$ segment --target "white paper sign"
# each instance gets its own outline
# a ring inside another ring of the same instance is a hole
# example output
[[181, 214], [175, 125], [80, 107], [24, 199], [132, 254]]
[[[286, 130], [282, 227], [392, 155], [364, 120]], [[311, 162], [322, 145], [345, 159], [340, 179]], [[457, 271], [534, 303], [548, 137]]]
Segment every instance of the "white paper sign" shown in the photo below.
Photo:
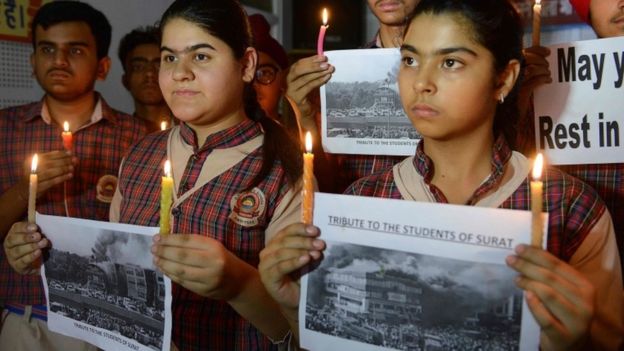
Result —
[[311, 350], [445, 350], [456, 349], [537, 350], [539, 341], [539, 329], [525, 302], [522, 291], [516, 287], [513, 280], [518, 274], [506, 266], [505, 259], [517, 244], [530, 242], [531, 213], [526, 211], [450, 205], [317, 193], [315, 199], [314, 224], [320, 228], [322, 238], [328, 245], [320, 265], [301, 278], [301, 296], [299, 312], [301, 347]]
[[52, 245], [44, 265], [41, 270], [48, 308], [48, 328], [52, 331], [83, 340], [106, 350], [130, 350], [139, 351], [158, 350], [169, 351], [171, 341], [171, 281], [156, 269], [152, 262], [151, 246], [152, 236], [158, 232], [158, 228], [148, 227], [37, 214], [37, 223]]
[[548, 157], [549, 163], [562, 165], [571, 164], [624, 163], [624, 91], [622, 87], [624, 75], [624, 37], [613, 38], [581, 41], [550, 46], [551, 53], [548, 60], [552, 74], [553, 83], [545, 85], [537, 89], [534, 96], [536, 146]]
[[413, 155], [420, 137], [405, 114], [401, 104], [396, 80], [400, 62], [400, 51], [396, 49], [367, 49], [328, 51], [324, 53], [335, 68], [335, 72], [329, 82], [321, 87], [322, 142], [325, 151], [330, 153], [384, 155]]

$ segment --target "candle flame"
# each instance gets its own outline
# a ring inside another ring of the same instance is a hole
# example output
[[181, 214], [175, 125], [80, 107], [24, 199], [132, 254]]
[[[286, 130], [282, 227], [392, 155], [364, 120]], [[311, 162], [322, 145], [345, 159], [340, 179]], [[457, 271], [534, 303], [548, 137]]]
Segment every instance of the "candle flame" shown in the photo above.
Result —
[[322, 15], [322, 21], [323, 25], [327, 25], [328, 19], [328, 12], [326, 8], [323, 8]]
[[36, 173], [38, 162], [38, 155], [35, 153], [32, 159], [31, 166], [31, 173]]
[[69, 127], [69, 124], [66, 120], [63, 124], [63, 126], [64, 132], [68, 132], [70, 131]]
[[541, 153], [538, 153], [538, 154], [535, 159], [532, 174], [534, 180], [539, 180], [541, 177], [543, 165], [543, 157]]
[[171, 164], [169, 160], [166, 160], [166, 161], [164, 165], [164, 173], [166, 177], [171, 177]]
[[166, 121], [162, 121], [161, 124], [161, 131], [163, 131], [167, 129], [167, 123]]
[[305, 141], [305, 146], [307, 154], [312, 152], [312, 137], [310, 131], [306, 132]]
[[541, 4], [541, 0], [536, 0], [535, 3], [536, 5], [540, 5]]

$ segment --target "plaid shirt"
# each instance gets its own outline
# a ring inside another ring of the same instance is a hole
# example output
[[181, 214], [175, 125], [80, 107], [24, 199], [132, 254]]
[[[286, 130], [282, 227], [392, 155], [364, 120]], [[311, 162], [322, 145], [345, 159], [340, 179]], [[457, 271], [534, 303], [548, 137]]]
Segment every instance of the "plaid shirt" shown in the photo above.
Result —
[[[108, 220], [109, 204], [96, 199], [96, 185], [101, 176], [108, 175], [116, 175], [124, 153], [130, 146], [145, 134], [145, 125], [128, 115], [110, 108], [103, 99], [98, 95], [102, 110], [102, 119], [73, 133], [74, 155], [79, 159], [74, 176], [66, 185], [68, 211], [70, 216], [98, 220]], [[0, 161], [0, 191], [4, 192], [15, 184], [20, 178], [25, 177], [23, 166], [24, 161], [33, 154], [63, 149], [60, 126], [46, 123], [41, 117], [43, 101], [0, 110], [0, 144], [4, 154]], [[4, 257], [4, 251], [0, 249], [0, 280], [0, 301], [27, 304], [41, 304], [45, 303], [40, 277], [16, 274]], [[43, 214], [65, 216], [64, 185], [59, 183], [37, 199], [37, 211]]]
[[[245, 190], [262, 166], [262, 149], [257, 148], [239, 162], [196, 190], [172, 209], [172, 233], [194, 233], [209, 236], [219, 241], [229, 250], [252, 266], [257, 267], [259, 260], [259, 253], [265, 245], [265, 229], [271, 221], [275, 208], [283, 197], [290, 189], [285, 173], [280, 165], [276, 163], [267, 177], [257, 186], [265, 196], [265, 211], [260, 211], [258, 224], [246, 227], [236, 223], [231, 219], [233, 198]], [[269, 340], [225, 302], [202, 297], [174, 283], [172, 307], [173, 313], [173, 325], [172, 340], [182, 350], [266, 350], [275, 348]], [[119, 191], [123, 197], [120, 210], [120, 222], [157, 227], [159, 220], [160, 186], [163, 162], [167, 154], [168, 131], [151, 134], [133, 148], [123, 165], [120, 175]], [[197, 143], [194, 132], [182, 122], [180, 133], [184, 143], [192, 146], [195, 152], [188, 160], [178, 188], [178, 198], [194, 187], [205, 160], [213, 150], [231, 148], [258, 137], [262, 132], [260, 124], [247, 120], [240, 124], [209, 136], [201, 148]]]
[[[549, 213], [548, 234], [548, 250], [563, 260], [568, 261], [582, 242], [590, 230], [605, 211], [605, 206], [592, 188], [554, 168], [547, 168], [543, 174], [544, 190], [543, 209]], [[395, 183], [393, 169], [364, 178], [353, 184], [346, 190], [345, 194], [402, 199], [402, 195]], [[492, 174], [481, 186], [476, 189], [465, 205], [475, 205], [483, 196], [499, 186], [502, 180], [505, 166], [509, 161], [512, 153], [503, 137], [499, 137], [493, 147]], [[434, 172], [432, 160], [424, 153], [424, 143], [420, 141], [413, 162], [415, 169], [423, 178], [436, 203], [449, 203], [441, 190], [431, 183]], [[528, 178], [515, 190], [515, 192], [501, 204], [499, 208], [526, 210], [530, 210], [530, 182]]]

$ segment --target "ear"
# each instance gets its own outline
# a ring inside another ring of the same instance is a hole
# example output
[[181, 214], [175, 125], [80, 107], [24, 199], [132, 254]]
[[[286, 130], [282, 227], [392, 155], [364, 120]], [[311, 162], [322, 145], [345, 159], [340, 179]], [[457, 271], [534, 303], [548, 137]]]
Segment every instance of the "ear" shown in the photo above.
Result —
[[100, 80], [105, 80], [110, 70], [111, 66], [111, 59], [107, 56], [99, 60], [97, 70], [97, 79]]
[[513, 88], [518, 78], [520, 70], [521, 65], [519, 61], [515, 59], [509, 61], [506, 67], [500, 75], [499, 74], [497, 88], [495, 92], [495, 96], [493, 98], [498, 101], [502, 97], [500, 96], [506, 97], [510, 92]]
[[242, 78], [245, 83], [251, 83], [254, 79], [256, 67], [258, 59], [257, 51], [253, 47], [248, 47], [245, 52], [241, 60], [242, 70]]

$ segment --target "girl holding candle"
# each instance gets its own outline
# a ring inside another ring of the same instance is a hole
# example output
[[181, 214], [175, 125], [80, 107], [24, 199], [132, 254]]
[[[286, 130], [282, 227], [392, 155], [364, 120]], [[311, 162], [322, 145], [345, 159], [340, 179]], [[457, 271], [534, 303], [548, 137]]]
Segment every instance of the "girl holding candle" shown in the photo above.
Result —
[[[409, 23], [401, 49], [402, 63], [398, 78], [402, 103], [413, 125], [423, 136], [415, 154], [389, 170], [361, 179], [347, 189], [346, 194], [432, 202], [526, 210], [530, 209], [530, 164], [524, 156], [511, 150], [509, 142], [513, 140], [514, 122], [517, 117], [517, 79], [521, 70], [522, 28], [517, 14], [510, 2], [497, 0], [421, 0]], [[622, 280], [610, 214], [592, 188], [556, 169], [546, 167], [542, 173], [543, 193], [543, 210], [549, 213], [548, 224], [547, 251], [524, 244], [518, 245], [506, 264], [520, 273], [515, 283], [525, 291], [528, 305], [542, 331], [540, 341], [542, 350], [595, 349], [617, 350], [623, 338]], [[267, 290], [280, 303], [293, 331], [297, 330], [297, 309], [300, 289], [290, 274], [321, 258], [325, 246], [316, 227], [294, 224], [279, 233], [262, 252], [259, 270]]]
[[156, 235], [152, 249], [155, 263], [173, 282], [173, 342], [179, 349], [268, 350], [274, 347], [271, 341], [282, 341], [288, 333], [288, 324], [278, 313], [278, 307], [263, 288], [257, 269], [260, 251], [276, 231], [300, 219], [300, 181], [302, 170], [302, 153], [298, 143], [259, 108], [252, 85], [258, 57], [251, 44], [247, 19], [242, 7], [234, 0], [208, 1], [174, 1], [160, 20], [162, 35], [159, 81], [164, 97], [180, 124], [167, 130], [149, 135], [132, 148], [120, 169], [119, 184], [112, 203], [111, 220], [133, 224], [157, 226], [159, 222], [161, 183], [165, 158], [170, 160], [174, 185], [170, 217], [171, 235]]

